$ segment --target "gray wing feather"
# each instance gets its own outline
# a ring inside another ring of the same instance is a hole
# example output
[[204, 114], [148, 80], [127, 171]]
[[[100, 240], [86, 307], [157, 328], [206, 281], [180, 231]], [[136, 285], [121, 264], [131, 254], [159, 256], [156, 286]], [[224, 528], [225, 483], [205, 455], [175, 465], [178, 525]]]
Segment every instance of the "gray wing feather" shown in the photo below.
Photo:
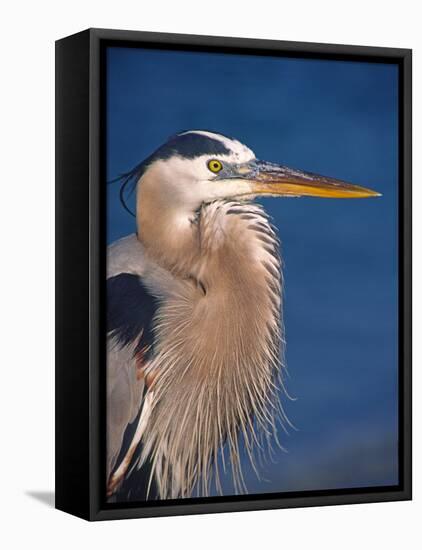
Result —
[[107, 286], [107, 329], [108, 333], [107, 350], [107, 479], [116, 466], [116, 462], [120, 453], [126, 428], [133, 422], [141, 409], [144, 390], [144, 380], [137, 377], [136, 354], [140, 352], [145, 362], [149, 360], [153, 347], [153, 335], [152, 331], [153, 319], [159, 302], [147, 289], [143, 283], [145, 264], [143, 248], [136, 235], [130, 235], [112, 244], [108, 250], [107, 269], [108, 273]]
[[134, 346], [126, 346], [122, 348], [116, 345], [115, 339], [110, 336], [108, 340], [107, 361], [107, 479], [116, 465], [116, 461], [122, 446], [124, 433], [128, 424], [133, 422], [137, 415], [142, 404], [142, 399], [144, 388], [144, 379], [137, 380], [135, 360], [133, 356]]

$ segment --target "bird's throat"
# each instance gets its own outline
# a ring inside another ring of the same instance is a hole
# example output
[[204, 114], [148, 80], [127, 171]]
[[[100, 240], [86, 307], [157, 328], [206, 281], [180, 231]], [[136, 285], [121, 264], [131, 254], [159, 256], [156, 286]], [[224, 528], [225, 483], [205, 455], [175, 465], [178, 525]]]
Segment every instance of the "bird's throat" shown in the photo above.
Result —
[[197, 262], [200, 249], [198, 237], [195, 212], [188, 208], [182, 209], [162, 198], [158, 200], [153, 193], [144, 193], [138, 203], [137, 219], [138, 225], [138, 238], [143, 245], [146, 252], [151, 259], [176, 276], [184, 278], [191, 276], [192, 268]]

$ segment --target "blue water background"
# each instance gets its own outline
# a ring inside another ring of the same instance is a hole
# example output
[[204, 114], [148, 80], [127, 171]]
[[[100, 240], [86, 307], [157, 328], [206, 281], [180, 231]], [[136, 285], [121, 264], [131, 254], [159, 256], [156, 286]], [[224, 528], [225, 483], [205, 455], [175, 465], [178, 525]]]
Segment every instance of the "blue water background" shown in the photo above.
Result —
[[[263, 479], [258, 480], [244, 457], [245, 478], [250, 492], [289, 491], [390, 485], [397, 483], [397, 194], [398, 178], [397, 127], [398, 73], [395, 65], [352, 62], [110, 48], [107, 55], [107, 170], [109, 180], [136, 165], [173, 134], [184, 129], [209, 129], [236, 137], [251, 147], [259, 158], [331, 176], [373, 188], [383, 194], [381, 198], [365, 200], [267, 199], [260, 201], [273, 217], [280, 235], [285, 266], [285, 297], [284, 312], [287, 342], [288, 391], [296, 400], [281, 399], [297, 430], [281, 436], [285, 451], [276, 451], [276, 461], [262, 467]], [[108, 243], [135, 231], [135, 221], [120, 206], [117, 185], [108, 185]]]

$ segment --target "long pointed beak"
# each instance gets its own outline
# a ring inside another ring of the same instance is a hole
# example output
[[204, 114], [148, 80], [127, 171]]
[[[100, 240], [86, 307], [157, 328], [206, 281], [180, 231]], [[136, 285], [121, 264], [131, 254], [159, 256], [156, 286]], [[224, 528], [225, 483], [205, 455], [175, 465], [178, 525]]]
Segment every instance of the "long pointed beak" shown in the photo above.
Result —
[[253, 193], [257, 195], [284, 196], [306, 196], [330, 198], [363, 198], [381, 196], [378, 192], [340, 180], [308, 172], [298, 170], [272, 163], [261, 161], [254, 161], [247, 166], [241, 167], [239, 171], [242, 177], [246, 179], [252, 183]]

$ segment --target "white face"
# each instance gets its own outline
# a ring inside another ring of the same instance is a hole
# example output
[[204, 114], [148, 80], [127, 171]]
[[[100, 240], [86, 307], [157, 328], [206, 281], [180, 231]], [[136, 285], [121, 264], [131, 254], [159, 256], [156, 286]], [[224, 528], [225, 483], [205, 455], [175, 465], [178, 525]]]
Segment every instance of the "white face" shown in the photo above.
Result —
[[[219, 139], [231, 153], [225, 154], [200, 155], [192, 159], [175, 156], [165, 160], [159, 160], [153, 163], [146, 171], [144, 177], [160, 188], [160, 192], [168, 194], [171, 200], [195, 209], [202, 203], [220, 199], [239, 197], [252, 192], [252, 184], [246, 180], [229, 175], [230, 167], [234, 165], [238, 167], [255, 159], [254, 153], [240, 142], [213, 133], [202, 131], [196, 131], [191, 133], [201, 134], [214, 139]], [[227, 178], [223, 177], [227, 172]]]

